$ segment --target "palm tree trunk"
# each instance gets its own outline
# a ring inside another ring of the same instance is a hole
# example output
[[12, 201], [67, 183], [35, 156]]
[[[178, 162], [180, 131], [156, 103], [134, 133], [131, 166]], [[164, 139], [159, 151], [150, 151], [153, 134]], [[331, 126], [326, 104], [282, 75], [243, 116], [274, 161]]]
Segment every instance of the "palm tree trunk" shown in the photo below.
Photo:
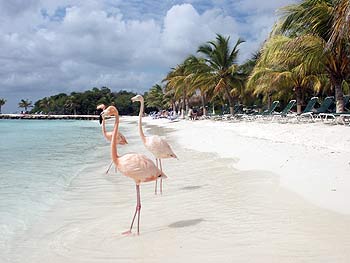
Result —
[[186, 112], [185, 110], [186, 114], [187, 114], [189, 110], [189, 105], [187, 97], [185, 100], [185, 108]]
[[342, 79], [336, 78], [331, 78], [332, 82], [332, 84], [334, 87], [335, 94], [336, 106], [336, 112], [338, 113], [342, 113], [344, 110], [344, 101], [342, 87]]
[[204, 93], [203, 95], [201, 95], [202, 106], [203, 110], [203, 115], [206, 116], [207, 114], [205, 106], [206, 106], [206, 97]]
[[234, 113], [234, 99], [231, 95], [227, 87], [225, 87], [225, 92], [229, 103], [230, 113], [232, 116]]
[[302, 96], [301, 87], [299, 86], [297, 87], [295, 87], [295, 92], [297, 107], [297, 113], [300, 114], [301, 114], [302, 110]]
[[181, 105], [181, 118], [184, 119], [185, 117], [185, 104], [186, 96], [184, 91]]
[[272, 97], [270, 93], [268, 95], [267, 108], [269, 109], [271, 107], [272, 101]]

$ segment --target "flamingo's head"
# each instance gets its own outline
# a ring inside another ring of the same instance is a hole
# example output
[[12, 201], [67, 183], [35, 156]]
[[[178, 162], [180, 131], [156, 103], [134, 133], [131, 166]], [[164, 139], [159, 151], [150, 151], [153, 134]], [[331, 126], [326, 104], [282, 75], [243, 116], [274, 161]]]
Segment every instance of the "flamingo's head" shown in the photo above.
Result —
[[96, 106], [97, 112], [99, 115], [99, 123], [102, 124], [103, 117], [102, 116], [102, 111], [105, 110], [106, 106], [103, 104], [98, 105], [97, 108]]
[[176, 154], [172, 153], [169, 155], [169, 158], [174, 158], [179, 160]]
[[110, 106], [108, 107], [104, 110], [101, 113], [101, 115], [103, 118], [113, 116], [118, 116], [119, 113], [118, 112], [117, 108], [114, 106]]
[[144, 100], [142, 96], [141, 95], [137, 95], [131, 98], [132, 103], [133, 102], [138, 101], [143, 101]]
[[102, 110], [102, 111], [106, 109], [106, 108], [105, 104], [100, 104], [95, 108], [98, 110]]

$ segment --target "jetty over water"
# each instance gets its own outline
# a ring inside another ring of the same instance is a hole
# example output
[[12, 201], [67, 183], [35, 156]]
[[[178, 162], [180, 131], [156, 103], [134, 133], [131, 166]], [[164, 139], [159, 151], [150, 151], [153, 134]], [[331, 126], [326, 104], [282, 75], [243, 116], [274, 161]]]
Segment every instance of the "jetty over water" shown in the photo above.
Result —
[[0, 119], [17, 119], [36, 120], [97, 120], [99, 119], [99, 115], [61, 115], [41, 114], [0, 114]]

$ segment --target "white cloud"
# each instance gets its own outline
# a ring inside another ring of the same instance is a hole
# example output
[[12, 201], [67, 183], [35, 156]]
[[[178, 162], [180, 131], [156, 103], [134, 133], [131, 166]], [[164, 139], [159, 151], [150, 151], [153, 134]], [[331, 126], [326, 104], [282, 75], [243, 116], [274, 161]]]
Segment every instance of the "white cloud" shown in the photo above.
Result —
[[231, 40], [235, 40], [239, 38], [236, 32], [237, 24], [235, 20], [231, 17], [222, 15], [221, 11], [217, 9], [209, 10], [200, 15], [191, 4], [187, 4], [173, 6], [169, 11], [168, 11], [164, 20], [164, 30], [162, 34], [162, 39], [164, 55], [170, 55], [170, 59], [178, 63], [182, 61], [184, 57], [190, 54], [196, 53], [198, 46], [206, 42], [215, 38], [216, 33], [218, 33], [231, 36]]
[[2, 15], [11, 16], [19, 16], [17, 15], [22, 14], [25, 12], [36, 9], [39, 4], [40, 0], [25, 0], [27, 1], [19, 0], [10, 0], [12, 1], [1, 0], [0, 3], [0, 12]]
[[[0, 57], [0, 96], [9, 99], [2, 111], [16, 111], [18, 100], [28, 98], [34, 101], [39, 98], [61, 92], [68, 92], [88, 89], [94, 86], [108, 86], [114, 90], [127, 89], [143, 92], [162, 79], [170, 68], [181, 62], [187, 55], [195, 53], [199, 45], [215, 38], [216, 33], [230, 36], [232, 46], [240, 36], [248, 42], [241, 45], [242, 58], [248, 58], [252, 52], [256, 51], [260, 44], [266, 38], [274, 20], [273, 9], [281, 5], [276, 2], [262, 2], [249, 1], [227, 2], [222, 0], [207, 2], [205, 6], [201, 1], [192, 1], [194, 4], [183, 4], [171, 5], [171, 0], [162, 2], [156, 11], [158, 17], [154, 18], [150, 15], [150, 9], [146, 17], [141, 16], [143, 10], [136, 10], [139, 5], [143, 6], [148, 3], [134, 3], [129, 6], [129, 2], [86, 0], [45, 0], [29, 0], [23, 6], [21, 1], [0, 1], [0, 47], [2, 51]], [[227, 10], [228, 5], [234, 10], [240, 7], [240, 12], [246, 12], [244, 16], [228, 15]], [[149, 0], [151, 8], [156, 8], [157, 2]], [[132, 13], [127, 12], [129, 7], [132, 7]], [[266, 3], [266, 6], [258, 7], [262, 3]], [[136, 17], [129, 17], [134, 13]], [[258, 14], [260, 9], [263, 14]], [[198, 10], [196, 6], [201, 5]]]

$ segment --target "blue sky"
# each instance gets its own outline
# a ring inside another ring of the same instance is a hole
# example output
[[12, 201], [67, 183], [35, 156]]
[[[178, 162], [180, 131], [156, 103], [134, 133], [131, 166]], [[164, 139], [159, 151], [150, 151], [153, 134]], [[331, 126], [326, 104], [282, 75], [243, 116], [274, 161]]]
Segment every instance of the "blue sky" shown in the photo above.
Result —
[[83, 91], [94, 87], [109, 86], [114, 92], [123, 89], [142, 93], [161, 80], [169, 70], [190, 54], [194, 54], [200, 44], [214, 39], [216, 32], [231, 37], [232, 46], [240, 36], [247, 41], [240, 46], [240, 61], [242, 62], [250, 57], [267, 37], [277, 17], [276, 10], [283, 6], [297, 2], [297, 0], [268, 0], [264, 1], [246, 0], [208, 0], [204, 1], [196, 0], [183, 1], [175, 0], [134, 0], [130, 1], [116, 0], [0, 0], [0, 98], [4, 98], [8, 101], [2, 109], [4, 113], [19, 111], [18, 102], [22, 99], [36, 100], [62, 92]]

